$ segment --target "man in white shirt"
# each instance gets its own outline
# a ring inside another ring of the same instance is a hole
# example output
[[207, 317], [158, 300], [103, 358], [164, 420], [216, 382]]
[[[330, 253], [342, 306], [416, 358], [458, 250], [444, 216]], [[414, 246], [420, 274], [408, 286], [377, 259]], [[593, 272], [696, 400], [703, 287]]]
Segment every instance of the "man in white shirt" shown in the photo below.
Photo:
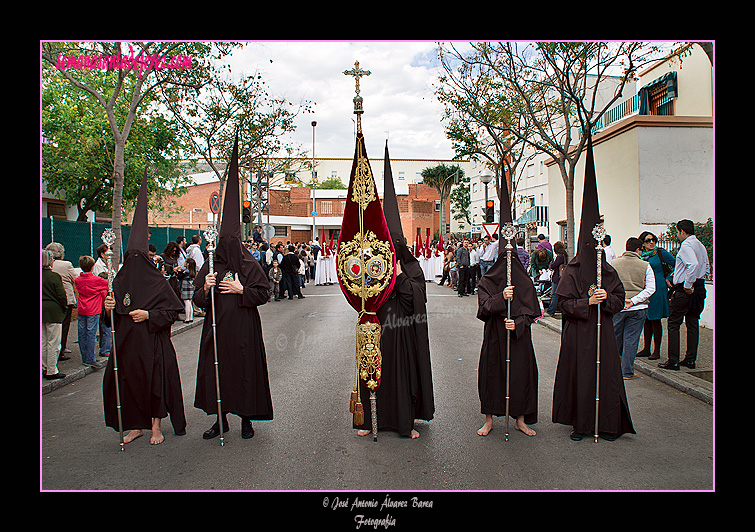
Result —
[[641, 258], [643, 242], [637, 238], [633, 237], [627, 240], [625, 253], [612, 261], [611, 265], [617, 272], [625, 290], [625, 304], [623, 310], [613, 315], [612, 319], [617, 343], [621, 357], [622, 375], [624, 379], [635, 379], [634, 366], [640, 335], [643, 330], [648, 306], [647, 301], [655, 291], [655, 278], [652, 266]]
[[477, 283], [481, 275], [480, 271], [479, 262], [480, 253], [477, 246], [474, 241], [469, 243], [470, 267], [470, 286], [472, 293], [476, 292]]
[[[662, 369], [679, 370], [680, 365], [695, 369], [699, 336], [699, 316], [703, 309], [706, 295], [704, 277], [709, 273], [710, 269], [706, 247], [694, 236], [694, 223], [689, 220], [682, 220], [676, 223], [678, 236], [682, 243], [676, 257], [674, 272], [667, 282], [672, 293], [669, 305], [668, 330], [668, 362], [658, 364]], [[680, 326], [684, 320], [687, 331], [687, 345], [685, 358], [680, 362]]]
[[479, 259], [480, 271], [480, 276], [484, 275], [497, 259], [498, 255], [498, 248], [497, 233], [494, 233], [492, 242], [491, 237], [485, 236], [483, 241], [484, 249], [480, 255]]
[[199, 271], [204, 263], [204, 257], [201, 250], [199, 243], [200, 243], [200, 236], [196, 234], [192, 236], [192, 244], [188, 246], [186, 250], [186, 254], [187, 258], [193, 258], [196, 264], [196, 270]]

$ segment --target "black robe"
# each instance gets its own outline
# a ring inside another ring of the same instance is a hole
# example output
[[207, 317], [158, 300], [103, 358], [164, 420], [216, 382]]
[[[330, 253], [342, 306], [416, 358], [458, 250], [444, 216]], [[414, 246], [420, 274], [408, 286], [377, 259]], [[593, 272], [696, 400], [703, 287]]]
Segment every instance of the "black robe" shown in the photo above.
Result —
[[[380, 385], [376, 392], [378, 430], [392, 430], [403, 436], [410, 436], [415, 419], [430, 420], [434, 418], [434, 402], [428, 332], [424, 276], [416, 258], [412, 257], [403, 244], [401, 249], [397, 249], [397, 259], [401, 260], [402, 272], [397, 278], [390, 296], [377, 312], [381, 327], [381, 344], [382, 364]], [[370, 394], [364, 382], [360, 378], [360, 397], [364, 410], [364, 424], [353, 428], [368, 430], [372, 429]]]
[[[506, 286], [507, 255], [502, 251], [496, 262], [478, 282], [478, 309], [477, 318], [485, 322], [484, 332], [478, 368], [478, 392], [481, 404], [481, 413], [502, 416], [506, 415], [507, 338], [508, 332], [505, 326], [507, 303], [503, 296], [503, 290]], [[541, 315], [540, 306], [533, 283], [513, 250], [512, 259], [512, 284], [514, 288], [514, 297], [511, 302], [511, 315], [516, 327], [511, 333], [510, 346], [509, 415], [514, 418], [523, 415], [525, 424], [535, 424], [538, 418], [538, 370], [531, 335], [531, 324]]]
[[[270, 284], [259, 262], [242, 247], [239, 238], [220, 237], [213, 270], [217, 273], [214, 300], [221, 406], [223, 411], [256, 420], [273, 420], [273, 411], [261, 321], [257, 307], [268, 302]], [[206, 311], [203, 326], [199, 355], [194, 406], [211, 415], [217, 415], [217, 401], [212, 323], [213, 319], [210, 293], [204, 294], [204, 280], [210, 268], [207, 260], [195, 278], [194, 304]], [[243, 294], [222, 294], [217, 286], [228, 272], [237, 273], [244, 288]]]
[[[143, 429], [151, 428], [153, 418], [164, 418], [169, 415], [175, 434], [185, 434], [186, 424], [180, 375], [175, 350], [170, 337], [171, 327], [183, 305], [161, 273], [154, 267], [145, 251], [129, 249], [126, 254], [123, 266], [114, 279], [113, 289], [116, 306], [113, 312], [115, 331], [115, 356], [110, 356], [103, 377], [103, 399], [106, 426], [119, 430], [115, 384], [114, 362], [117, 356], [121, 414], [124, 430]], [[136, 324], [127, 312], [138, 309], [148, 310], [150, 319]]]
[[[595, 427], [597, 356], [597, 305], [588, 305], [591, 278], [595, 279], [595, 264], [591, 256], [587, 261], [578, 255], [564, 269], [557, 289], [558, 303], [563, 315], [561, 343], [554, 385], [552, 422], [573, 426], [575, 432], [593, 435]], [[617, 273], [604, 259], [602, 265], [601, 284], [608, 294], [606, 301], [600, 305], [601, 313], [600, 381], [598, 408], [598, 430], [616, 436], [626, 433], [634, 433], [621, 371], [621, 363], [612, 322], [612, 316], [623, 309], [625, 292]]]

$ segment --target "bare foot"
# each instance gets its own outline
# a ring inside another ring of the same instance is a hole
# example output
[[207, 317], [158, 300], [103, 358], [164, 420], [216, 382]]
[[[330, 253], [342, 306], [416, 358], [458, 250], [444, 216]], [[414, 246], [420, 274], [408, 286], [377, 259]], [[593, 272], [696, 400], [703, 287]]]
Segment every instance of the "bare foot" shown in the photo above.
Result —
[[481, 436], [487, 436], [492, 429], [493, 425], [492, 415], [486, 415], [485, 422], [483, 426], [479, 430], [478, 428], [477, 434]]
[[143, 431], [139, 429], [135, 430], [133, 430], [128, 433], [123, 439], [124, 443], [129, 443], [134, 440], [142, 436], [143, 435]]
[[412, 429], [411, 434], [411, 438], [414, 439], [419, 438], [420, 435], [419, 432], [414, 429]]
[[158, 418], [153, 421], [152, 430], [152, 434], [150, 440], [150, 444], [154, 445], [158, 445], [164, 441], [164, 437], [161, 431], [161, 420]]
[[529, 436], [535, 436], [536, 432], [523, 422], [523, 418], [517, 418], [515, 425], [515, 429], [520, 431]]
[[371, 431], [369, 430], [358, 430], [357, 433], [358, 436], [363, 436], [361, 437], [371, 434]]

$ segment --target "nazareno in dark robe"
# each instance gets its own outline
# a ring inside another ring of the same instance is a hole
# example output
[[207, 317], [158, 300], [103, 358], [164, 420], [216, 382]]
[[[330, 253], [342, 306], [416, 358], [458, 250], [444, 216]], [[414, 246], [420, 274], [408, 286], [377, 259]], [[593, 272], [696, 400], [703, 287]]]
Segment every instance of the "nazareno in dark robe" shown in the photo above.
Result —
[[[416, 258], [412, 256], [405, 244], [401, 243], [394, 237], [397, 260], [401, 261], [402, 273], [398, 276], [390, 296], [377, 312], [381, 327], [381, 342], [382, 364], [380, 385], [376, 392], [378, 430], [392, 430], [403, 436], [410, 436], [416, 419], [430, 421], [434, 416], [434, 402], [428, 331], [424, 275]], [[371, 405], [369, 390], [360, 378], [360, 396], [364, 410], [364, 425], [353, 425], [355, 429], [372, 430]]]
[[[222, 236], [222, 231], [215, 255], [214, 270], [217, 274], [214, 301], [220, 383], [221, 406], [224, 413], [228, 412], [255, 420], [273, 420], [273, 411], [261, 321], [257, 307], [268, 301], [270, 287], [269, 282], [259, 262], [243, 247], [239, 238], [232, 236]], [[211, 294], [204, 295], [204, 280], [209, 271], [209, 260], [205, 262], [195, 278], [194, 304], [206, 311], [203, 326], [198, 365], [194, 406], [204, 411], [209, 415], [217, 415], [217, 400], [215, 376]], [[244, 287], [243, 294], [222, 294], [217, 286], [227, 273], [239, 275], [239, 280]]]
[[[478, 371], [478, 390], [482, 414], [506, 416], [506, 376], [507, 372], [506, 355], [508, 330], [504, 327], [507, 314], [507, 302], [502, 295], [507, 283], [507, 254], [500, 250], [496, 262], [478, 282], [478, 307], [477, 318], [485, 322]], [[511, 316], [515, 323], [515, 330], [511, 331], [510, 349], [509, 415], [514, 418], [523, 415], [525, 424], [535, 424], [538, 418], [538, 370], [531, 335], [531, 324], [541, 316], [540, 304], [532, 281], [527, 274], [514, 249], [512, 255], [512, 274], [511, 283], [514, 287], [514, 297], [511, 301]]]
[[606, 301], [599, 305], [588, 305], [590, 284], [595, 278], [596, 263], [590, 256], [587, 263], [579, 254], [564, 269], [557, 289], [558, 303], [562, 313], [562, 333], [558, 364], [554, 384], [552, 422], [573, 426], [574, 432], [593, 435], [595, 426], [597, 355], [597, 306], [601, 308], [601, 333], [599, 407], [598, 429], [600, 433], [608, 433], [617, 437], [625, 433], [635, 434], [630, 415], [621, 370], [621, 363], [611, 317], [624, 308], [625, 291], [616, 271], [603, 258], [601, 273], [601, 284], [608, 294]]
[[[103, 395], [106, 426], [119, 430], [115, 385], [114, 360], [117, 356], [121, 413], [124, 430], [151, 429], [153, 418], [164, 418], [169, 414], [175, 434], [185, 434], [186, 422], [179, 369], [175, 350], [170, 337], [171, 326], [184, 306], [164, 277], [149, 259], [146, 250], [128, 249], [125, 255], [124, 263], [113, 282], [113, 291], [116, 305], [113, 314], [115, 329], [115, 358], [111, 353], [103, 377]], [[128, 313], [137, 309], [148, 310], [150, 319], [136, 324]]]

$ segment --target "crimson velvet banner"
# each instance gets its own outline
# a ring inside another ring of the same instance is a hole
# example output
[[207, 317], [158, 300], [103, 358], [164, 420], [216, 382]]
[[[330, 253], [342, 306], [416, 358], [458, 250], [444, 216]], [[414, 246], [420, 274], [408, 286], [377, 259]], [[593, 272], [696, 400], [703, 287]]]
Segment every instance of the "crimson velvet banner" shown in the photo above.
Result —
[[358, 132], [353, 164], [337, 250], [337, 274], [340, 286], [348, 302], [358, 313], [356, 331], [355, 378], [350, 407], [356, 421], [363, 412], [359, 393], [358, 378], [364, 381], [372, 396], [379, 386], [381, 371], [381, 354], [380, 347], [381, 329], [376, 313], [391, 294], [395, 281], [395, 252], [367, 157], [363, 135]]

